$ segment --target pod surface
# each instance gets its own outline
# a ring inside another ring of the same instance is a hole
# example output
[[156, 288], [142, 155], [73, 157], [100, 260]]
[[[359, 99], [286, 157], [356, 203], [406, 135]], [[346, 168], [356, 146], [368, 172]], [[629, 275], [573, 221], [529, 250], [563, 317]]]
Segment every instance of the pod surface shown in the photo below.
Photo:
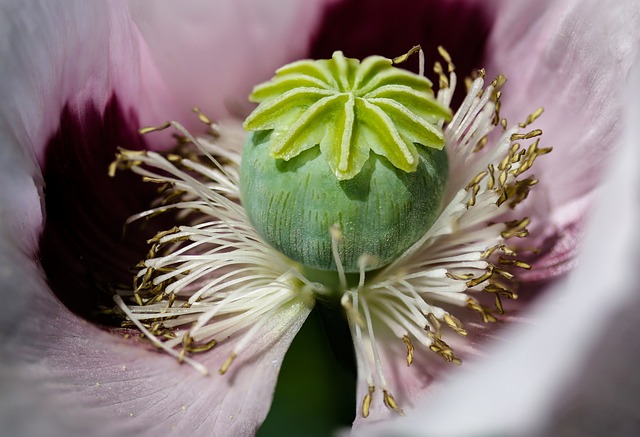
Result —
[[371, 260], [366, 269], [372, 270], [390, 263], [404, 252], [429, 229], [437, 217], [448, 174], [447, 156], [445, 151], [418, 145], [419, 161], [416, 171], [406, 172], [391, 165], [387, 159], [372, 152], [359, 174], [348, 180], [338, 180], [322, 155], [319, 147], [314, 147], [287, 161], [271, 158], [268, 153], [271, 131], [257, 131], [249, 135], [244, 147], [241, 165], [240, 180], [242, 201], [252, 224], [266, 241], [284, 254], [306, 266], [321, 270], [336, 270], [332, 249], [331, 228], [336, 224], [343, 233], [337, 247], [346, 272], [359, 272], [358, 261], [361, 255], [368, 255]]

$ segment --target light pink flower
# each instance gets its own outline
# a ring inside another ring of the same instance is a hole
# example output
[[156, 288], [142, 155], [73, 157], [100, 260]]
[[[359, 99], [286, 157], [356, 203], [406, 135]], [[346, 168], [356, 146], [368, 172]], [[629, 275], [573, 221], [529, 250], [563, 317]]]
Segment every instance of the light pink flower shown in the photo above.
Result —
[[[206, 378], [169, 358], [109, 332], [69, 311], [50, 290], [47, 280], [75, 311], [84, 310], [94, 271], [120, 281], [125, 260], [136, 259], [136, 243], [122, 247], [111, 243], [124, 218], [145, 202], [126, 190], [110, 192], [100, 173], [117, 146], [131, 147], [135, 127], [174, 118], [194, 128], [190, 108], [197, 104], [212, 117], [244, 116], [250, 108], [245, 102], [250, 89], [285, 62], [339, 48], [358, 58], [376, 49], [388, 56], [401, 53], [417, 39], [428, 37], [456, 52], [486, 66], [489, 77], [501, 72], [509, 77], [502, 102], [504, 115], [516, 122], [541, 105], [547, 110], [540, 120], [546, 143], [555, 147], [535, 174], [542, 180], [528, 206], [540, 239], [533, 242], [543, 249], [528, 279], [532, 297], [538, 287], [573, 267], [582, 228], [607, 159], [621, 138], [622, 89], [640, 38], [637, 26], [640, 12], [632, 0], [606, 4], [594, 1], [521, 2], [431, 1], [416, 4], [416, 10], [391, 8], [383, 2], [304, 2], [263, 2], [243, 0], [224, 2], [159, 3], [142, 1], [91, 3], [76, 1], [60, 3], [6, 1], [0, 4], [0, 96], [0, 184], [0, 290], [5, 303], [0, 322], [2, 345], [0, 418], [16, 434], [93, 434], [184, 432], [237, 435], [254, 433], [267, 414], [280, 362], [305, 317], [296, 317], [284, 331], [276, 320], [262, 328], [262, 342], [237, 361], [233, 378]], [[520, 342], [512, 349], [488, 339], [487, 355], [456, 371], [441, 387], [421, 383], [409, 401], [454, 422], [460, 409], [444, 389], [450, 385], [461, 398], [472, 400], [486, 387], [475, 384], [498, 367], [535, 366], [535, 361], [518, 362]], [[595, 335], [579, 336], [598, 313], [570, 302], [580, 285], [581, 275], [572, 283], [559, 282], [531, 312], [523, 311], [510, 339], [542, 341], [535, 333], [561, 331], [557, 298], [562, 296], [568, 331], [577, 337], [564, 340], [565, 348], [583, 351]], [[219, 363], [228, 357], [232, 343], [207, 353], [203, 363]], [[429, 8], [451, 18], [451, 24], [435, 23], [435, 35], [429, 35]], [[402, 371], [398, 383], [413, 384], [418, 370]], [[39, 251], [47, 251], [48, 278], [40, 265]], [[551, 362], [540, 359], [550, 370], [539, 378], [558, 378]], [[166, 137], [155, 136], [150, 148], [166, 146]], [[52, 180], [63, 184], [51, 205]], [[524, 416], [507, 431], [531, 424]], [[438, 31], [461, 37], [440, 41]], [[602, 278], [616, 274], [613, 268], [602, 267]], [[579, 362], [575, 357], [560, 368], [569, 370]], [[528, 367], [526, 375], [536, 375], [538, 368]], [[487, 33], [477, 38], [468, 29]], [[484, 46], [483, 56], [471, 56]], [[515, 394], [508, 390], [502, 400]]]

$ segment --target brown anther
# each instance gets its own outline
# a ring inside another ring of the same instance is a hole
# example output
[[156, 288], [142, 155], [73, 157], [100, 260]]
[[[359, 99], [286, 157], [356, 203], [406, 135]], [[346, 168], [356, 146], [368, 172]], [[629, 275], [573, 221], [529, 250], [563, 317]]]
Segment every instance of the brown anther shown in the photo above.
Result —
[[502, 160], [498, 166], [498, 170], [503, 171], [504, 171], [508, 164], [509, 166], [510, 164], [511, 156], [513, 155], [509, 154]]
[[480, 189], [480, 187], [479, 185], [475, 185], [474, 187], [473, 185], [473, 190], [471, 192], [471, 196], [466, 205], [467, 208], [473, 207], [475, 205], [476, 201], [476, 197]]
[[468, 288], [472, 288], [486, 281], [492, 277], [493, 273], [493, 269], [490, 267], [487, 271], [480, 276], [467, 282], [466, 284]]
[[508, 177], [508, 173], [511, 167], [511, 166], [510, 162], [501, 172], [499, 176], [498, 183], [499, 181], [499, 186], [504, 186], [506, 183]]
[[522, 261], [510, 259], [506, 259], [501, 257], [499, 259], [500, 264], [507, 265], [512, 265], [526, 270], [530, 270], [532, 267], [531, 265]]
[[535, 129], [525, 134], [525, 139], [529, 139], [541, 136], [543, 133], [544, 132], [540, 129]]
[[502, 304], [499, 294], [495, 294], [495, 305], [497, 310], [500, 315], [502, 315], [505, 313]]
[[161, 239], [168, 235], [174, 234], [180, 232], [180, 228], [178, 226], [174, 226], [174, 227], [168, 230], [157, 232], [151, 239], [147, 240], [148, 245], [149, 244], [156, 243], [160, 242]]
[[479, 313], [481, 316], [484, 323], [492, 323], [498, 321], [491, 313], [489, 309], [479, 304], [478, 302], [471, 298], [467, 299], [467, 306], [471, 309]]
[[508, 198], [509, 198], [506, 190], [502, 190], [500, 196], [496, 202], [496, 206], [500, 206], [508, 200]]
[[525, 150], [523, 149], [519, 151], [512, 157], [511, 162], [513, 164], [515, 164], [521, 161], [523, 158], [525, 154]]
[[529, 222], [531, 222], [529, 217], [524, 217], [523, 219], [517, 220], [513, 220], [505, 222], [505, 225], [509, 228], [519, 229], [523, 229], [531, 223]]

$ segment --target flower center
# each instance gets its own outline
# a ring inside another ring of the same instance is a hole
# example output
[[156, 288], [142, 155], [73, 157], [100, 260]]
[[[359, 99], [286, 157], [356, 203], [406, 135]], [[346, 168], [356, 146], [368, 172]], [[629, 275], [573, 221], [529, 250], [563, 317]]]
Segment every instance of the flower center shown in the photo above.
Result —
[[365, 254], [370, 258], [368, 269], [376, 269], [391, 262], [422, 236], [434, 222], [440, 207], [448, 169], [441, 124], [450, 118], [450, 110], [436, 101], [428, 79], [393, 66], [393, 60], [373, 55], [361, 61], [345, 58], [341, 52], [335, 52], [331, 60], [299, 61], [280, 68], [272, 80], [255, 88], [250, 98], [260, 104], [244, 123], [245, 129], [256, 130], [245, 143], [241, 166], [242, 202], [252, 223], [264, 239], [289, 257], [310, 268], [331, 271], [337, 268], [333, 260], [330, 227], [338, 226], [343, 235], [338, 248], [346, 272], [359, 272], [358, 259]]
[[[352, 241], [361, 244], [354, 257], [342, 249], [348, 237], [346, 223], [331, 218], [317, 229], [329, 239], [322, 256], [332, 258], [330, 271], [299, 261], [264, 236], [267, 232], [254, 225], [257, 203], [273, 203], [276, 196], [259, 191], [261, 186], [275, 183], [282, 194], [312, 182], [320, 187], [315, 196], [353, 184], [353, 195], [367, 185], [358, 179], [370, 165], [381, 165], [376, 152], [352, 177], [342, 179], [322, 150], [322, 136], [319, 148], [297, 140], [275, 148], [275, 154], [289, 148], [299, 152], [285, 160], [268, 155], [278, 126], [267, 127], [273, 131], [250, 134], [242, 159], [230, 128], [219, 128], [200, 114], [211, 130], [205, 136], [196, 138], [174, 121], [160, 128], [174, 127], [180, 135], [181, 149], [165, 156], [151, 152], [121, 152], [113, 168], [130, 169], [148, 181], [161, 184], [163, 196], [158, 206], [130, 218], [134, 220], [177, 209], [188, 216], [184, 224], [155, 236], [148, 257], [140, 264], [133, 290], [119, 290], [115, 300], [122, 313], [158, 346], [205, 373], [206, 369], [188, 355], [209, 350], [223, 340], [235, 342], [230, 355], [218, 370], [222, 375], [267, 327], [278, 332], [297, 328], [317, 300], [337, 297], [349, 324], [358, 366], [358, 384], [362, 399], [358, 411], [365, 418], [382, 403], [391, 412], [402, 413], [399, 404], [410, 397], [397, 382], [398, 366], [429, 365], [425, 350], [449, 363], [461, 364], [453, 349], [463, 343], [469, 329], [452, 312], [475, 311], [484, 323], [495, 322], [504, 311], [503, 300], [517, 298], [515, 281], [518, 270], [532, 268], [522, 258], [527, 251], [516, 241], [528, 235], [529, 218], [513, 219], [513, 209], [523, 202], [537, 179], [522, 176], [530, 171], [538, 157], [552, 150], [539, 147], [539, 129], [524, 131], [543, 111], [535, 111], [525, 122], [511, 128], [500, 115], [500, 88], [505, 79], [500, 76], [485, 88], [483, 70], [470, 80], [467, 97], [449, 122], [435, 122], [445, 142], [449, 176], [439, 195], [434, 219], [386, 262], [380, 263], [378, 254], [366, 248], [367, 219], [358, 223], [365, 230]], [[457, 79], [448, 53], [440, 49], [445, 65], [435, 63], [440, 85], [434, 107], [449, 107]], [[338, 56], [322, 65], [347, 83], [357, 83], [359, 65]], [[288, 219], [281, 219], [273, 239], [312, 232], [306, 226]], [[281, 86], [290, 72], [300, 68], [314, 76], [309, 63], [304, 61], [282, 69], [284, 77], [257, 89], [257, 93]], [[293, 115], [281, 115], [288, 125], [279, 138], [311, 138], [296, 128]], [[312, 179], [313, 173], [300, 170], [323, 155], [323, 178]], [[293, 196], [282, 195], [270, 219], [291, 213], [287, 208]], [[409, 172], [393, 165], [389, 178], [420, 174], [420, 165]], [[345, 216], [355, 205], [331, 200], [327, 202]], [[280, 114], [266, 99], [265, 106], [277, 120]], [[296, 110], [300, 120], [314, 103]], [[329, 136], [343, 146], [343, 135]], [[437, 159], [430, 157], [425, 166], [436, 166]], [[290, 100], [281, 114], [293, 110]], [[261, 169], [265, 161], [272, 164], [268, 171]], [[285, 167], [283, 180], [277, 165]], [[304, 201], [300, 211], [310, 207]]]

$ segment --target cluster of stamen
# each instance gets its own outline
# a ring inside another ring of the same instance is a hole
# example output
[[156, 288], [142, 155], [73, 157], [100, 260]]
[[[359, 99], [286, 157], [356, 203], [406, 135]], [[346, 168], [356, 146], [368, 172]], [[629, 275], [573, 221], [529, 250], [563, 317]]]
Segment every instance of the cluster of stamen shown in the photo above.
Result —
[[[451, 174], [439, 218], [426, 234], [393, 263], [379, 270], [367, 272], [367, 253], [361, 257], [360, 280], [356, 287], [349, 287], [336, 249], [344, 237], [337, 226], [331, 229], [333, 251], [340, 279], [340, 301], [349, 323], [358, 365], [358, 376], [364, 392], [359, 411], [363, 417], [369, 416], [377, 389], [382, 390], [382, 401], [390, 411], [402, 413], [385, 376], [385, 349], [391, 346], [379, 339], [390, 331], [406, 351], [401, 360], [410, 367], [416, 359], [416, 348], [430, 350], [446, 362], [461, 364], [449, 340], [468, 336], [462, 321], [441, 307], [446, 304], [473, 310], [486, 323], [497, 322], [497, 316], [505, 313], [503, 299], [516, 300], [516, 272], [532, 267], [519, 256], [522, 251], [514, 241], [528, 236], [529, 217], [509, 221], [503, 217], [525, 199], [537, 180], [532, 177], [518, 179], [533, 166], [538, 157], [552, 151], [539, 146], [541, 131], [536, 129], [521, 133], [543, 113], [541, 108], [516, 127], [509, 128], [506, 120], [500, 116], [502, 75], [484, 88], [484, 71], [479, 71], [467, 82], [468, 94], [453, 119], [443, 127]], [[297, 307], [291, 317], [306, 317], [314, 297], [327, 290], [304, 277], [304, 269], [263, 242], [250, 225], [239, 202], [238, 173], [240, 155], [224, 145], [224, 136], [207, 117], [197, 111], [199, 118], [211, 128], [208, 136], [195, 138], [175, 122], [145, 131], [174, 127], [179, 133], [179, 143], [187, 147], [177, 154], [121, 151], [112, 169], [131, 169], [147, 181], [161, 184], [160, 204], [131, 218], [136, 220], [177, 209], [179, 218], [190, 223], [160, 233], [150, 241], [149, 255], [138, 267], [132, 290], [119, 290], [114, 299], [128, 320], [124, 324], [134, 324], [157, 346], [206, 373], [203, 366], [191, 359], [190, 355], [211, 350], [220, 340], [239, 334], [240, 340], [220, 369], [222, 375], [269, 318], [287, 308]], [[439, 49], [447, 68], [437, 62], [434, 69], [439, 78], [438, 103], [449, 108], [457, 78], [448, 52]], [[424, 72], [424, 56], [418, 47], [420, 58], [420, 74]], [[493, 132], [499, 125], [503, 132]]]
[[[451, 304], [468, 308], [478, 313], [484, 323], [497, 322], [497, 315], [504, 314], [503, 299], [517, 300], [517, 269], [531, 269], [530, 265], [518, 257], [520, 252], [513, 240], [528, 236], [529, 217], [516, 220], [499, 220], [526, 198], [531, 187], [539, 181], [532, 178], [518, 179], [522, 174], [529, 170], [539, 156], [549, 153], [552, 149], [539, 147], [541, 131], [537, 129], [522, 133], [516, 128], [509, 128], [506, 119], [500, 117], [500, 89], [507, 79], [500, 75], [484, 89], [484, 71], [480, 71], [468, 83], [469, 93], [459, 110], [444, 128], [450, 167], [450, 179], [440, 217], [426, 235], [396, 261], [381, 271], [361, 280], [357, 289], [345, 291], [342, 303], [350, 324], [358, 361], [360, 378], [366, 381], [367, 387], [360, 407], [363, 418], [369, 415], [375, 388], [382, 388], [384, 403], [390, 410], [401, 413], [387, 386], [379, 347], [387, 345], [376, 340], [377, 334], [388, 330], [406, 346], [406, 366], [414, 363], [416, 342], [451, 363], [460, 364], [460, 359], [446, 340], [446, 328], [460, 337], [466, 337], [467, 331], [460, 320], [441, 308], [441, 304]], [[434, 69], [439, 76], [440, 89], [437, 99], [444, 105], [449, 105], [456, 82], [454, 67], [448, 54], [439, 49], [447, 65], [446, 71], [439, 62]], [[543, 109], [538, 109], [517, 127], [525, 128], [541, 115]], [[503, 129], [497, 141], [488, 140], [498, 125]], [[522, 145], [528, 141], [534, 141], [529, 146]]]
[[[210, 351], [220, 340], [236, 335], [240, 337], [228, 359], [219, 367], [219, 373], [224, 374], [240, 352], [246, 347], [269, 319], [288, 308], [298, 307], [301, 315], [306, 316], [313, 304], [311, 291], [315, 287], [292, 268], [288, 259], [261, 241], [249, 223], [240, 205], [237, 178], [240, 155], [231, 148], [218, 146], [215, 141], [219, 131], [214, 124], [208, 138], [194, 138], [178, 123], [143, 130], [147, 132], [173, 126], [179, 133], [178, 143], [196, 146], [165, 155], [147, 151], [120, 151], [110, 171], [128, 169], [141, 175], [144, 181], [160, 184], [158, 205], [130, 218], [129, 222], [174, 210], [179, 218], [190, 223], [157, 233], [148, 243], [151, 247], [146, 259], [138, 264], [132, 289], [120, 289], [113, 299], [127, 319], [122, 326], [134, 325], [157, 346], [183, 362], [190, 364], [204, 374], [209, 373], [204, 366], [192, 359], [190, 355]], [[208, 124], [210, 120], [198, 112], [200, 119]], [[136, 305], [127, 305], [123, 299], [134, 301]]]

